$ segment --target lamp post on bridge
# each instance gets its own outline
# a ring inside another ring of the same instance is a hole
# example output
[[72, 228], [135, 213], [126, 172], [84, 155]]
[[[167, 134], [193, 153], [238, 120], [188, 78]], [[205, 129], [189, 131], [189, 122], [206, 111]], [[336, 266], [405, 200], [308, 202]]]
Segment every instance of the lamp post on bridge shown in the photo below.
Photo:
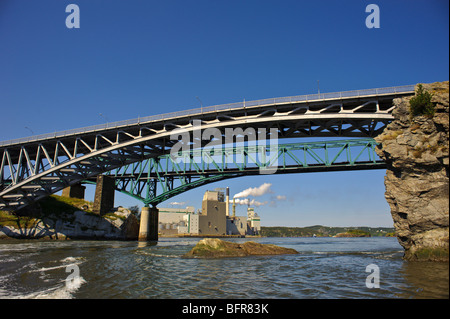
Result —
[[199, 100], [199, 101], [201, 105], [201, 113], [203, 113], [203, 104], [199, 97], [197, 96], [196, 95], [196, 99]]
[[24, 128], [28, 129], [32, 134], [33, 135], [35, 135], [34, 131], [28, 127], [26, 125]]
[[317, 80], [318, 88], [318, 94], [320, 100], [320, 88], [319, 81], [321, 80]]
[[108, 126], [109, 121], [108, 118], [101, 113], [99, 113], [99, 116], [103, 118], [106, 122], [106, 126]]

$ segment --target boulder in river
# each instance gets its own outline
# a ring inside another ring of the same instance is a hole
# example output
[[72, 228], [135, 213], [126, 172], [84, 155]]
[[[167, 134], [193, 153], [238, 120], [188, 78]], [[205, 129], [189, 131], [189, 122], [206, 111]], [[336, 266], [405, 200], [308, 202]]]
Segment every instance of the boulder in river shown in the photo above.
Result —
[[195, 247], [191, 251], [183, 256], [193, 258], [193, 257], [208, 258], [231, 257], [239, 257], [255, 255], [269, 255], [292, 254], [297, 254], [298, 252], [294, 249], [282, 247], [270, 244], [262, 244], [251, 241], [243, 243], [242, 244], [229, 242], [216, 238], [206, 238], [199, 241]]

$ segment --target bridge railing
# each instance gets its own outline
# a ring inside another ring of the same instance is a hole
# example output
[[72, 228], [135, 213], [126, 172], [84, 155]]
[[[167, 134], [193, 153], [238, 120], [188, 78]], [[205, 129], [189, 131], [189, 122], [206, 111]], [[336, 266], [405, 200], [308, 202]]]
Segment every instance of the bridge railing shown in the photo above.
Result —
[[31, 142], [68, 136], [88, 133], [110, 129], [115, 129], [134, 125], [145, 124], [156, 121], [173, 119], [184, 116], [213, 112], [266, 105], [275, 104], [292, 103], [333, 99], [388, 94], [409, 93], [414, 92], [414, 85], [391, 87], [338, 92], [304, 95], [273, 98], [232, 103], [211, 106], [148, 116], [140, 118], [102, 124], [51, 133], [43, 134], [4, 141], [0, 141], [0, 147], [11, 145]]

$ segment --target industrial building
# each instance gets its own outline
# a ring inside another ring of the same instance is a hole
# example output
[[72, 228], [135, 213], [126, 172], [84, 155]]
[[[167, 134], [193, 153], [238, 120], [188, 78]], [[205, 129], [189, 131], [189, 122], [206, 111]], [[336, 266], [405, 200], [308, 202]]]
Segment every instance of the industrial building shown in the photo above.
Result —
[[198, 232], [198, 215], [193, 213], [195, 212], [194, 207], [186, 207], [185, 209], [175, 208], [159, 208], [159, 225], [158, 229], [160, 234], [164, 236], [173, 236], [179, 234], [185, 234], [193, 232], [193, 233]]
[[221, 189], [217, 189], [213, 191], [206, 191], [203, 197], [202, 204], [202, 209], [196, 213], [194, 207], [186, 207], [185, 209], [171, 208], [159, 208], [159, 232], [161, 236], [175, 236], [179, 235], [194, 236], [224, 236], [231, 235], [235, 236], [258, 235], [260, 231], [260, 218], [253, 208], [248, 207], [247, 216], [236, 216], [235, 212], [236, 206], [233, 199], [232, 211], [232, 215], [230, 216], [229, 188], [226, 188], [226, 193]]

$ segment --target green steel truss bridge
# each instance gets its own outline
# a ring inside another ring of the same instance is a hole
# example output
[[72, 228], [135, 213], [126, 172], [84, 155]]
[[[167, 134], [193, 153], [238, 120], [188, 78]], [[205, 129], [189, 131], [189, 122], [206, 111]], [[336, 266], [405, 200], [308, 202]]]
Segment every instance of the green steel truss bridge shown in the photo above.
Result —
[[[261, 173], [272, 165], [260, 159], [256, 168], [250, 165], [220, 166], [217, 160], [210, 161], [208, 171], [199, 170], [207, 164], [202, 162], [192, 163], [190, 169], [166, 171], [162, 168], [173, 164], [165, 158], [177, 144], [180, 137], [188, 138], [190, 150], [207, 150], [212, 141], [227, 141], [227, 131], [231, 130], [236, 138], [246, 135], [248, 139], [257, 135], [258, 141], [278, 139], [278, 149], [276, 158], [278, 165], [295, 153], [289, 166], [279, 165], [275, 173], [295, 173], [316, 170], [327, 170], [338, 169], [338, 162], [330, 161], [330, 153], [318, 156], [318, 163], [301, 161], [302, 157], [297, 152], [307, 147], [306, 155], [313, 154], [312, 150], [318, 150], [315, 144], [286, 144], [282, 147], [281, 142], [291, 138], [372, 138], [381, 133], [386, 125], [392, 121], [393, 98], [414, 94], [414, 85], [405, 86], [275, 98], [212, 106], [81, 128], [0, 142], [0, 209], [16, 210], [69, 186], [88, 181], [101, 174], [111, 174], [117, 177], [116, 188], [142, 200], [147, 204], [154, 205], [185, 190], [217, 180], [245, 175]], [[381, 167], [381, 163], [373, 163], [372, 157], [366, 167], [357, 158], [347, 161], [347, 170], [351, 162], [354, 169]], [[233, 141], [233, 150], [224, 149], [224, 152], [244, 152], [248, 163], [253, 163], [251, 150], [245, 152]], [[326, 150], [339, 149], [338, 141], [324, 143]], [[342, 153], [353, 150], [354, 146], [343, 140], [347, 145]], [[138, 167], [152, 168], [146, 176]]]
[[[221, 180], [249, 175], [298, 173], [355, 170], [380, 169], [385, 167], [384, 162], [379, 159], [375, 152], [376, 143], [372, 138], [366, 139], [338, 140], [322, 142], [294, 143], [268, 146], [264, 145], [229, 147], [221, 147], [214, 149], [202, 149], [183, 152], [177, 152], [176, 156], [168, 154], [126, 165], [111, 171], [105, 174], [115, 178], [116, 190], [129, 195], [141, 201], [146, 205], [154, 206], [176, 195], [197, 187]], [[95, 184], [95, 179], [91, 179], [89, 183]]]

